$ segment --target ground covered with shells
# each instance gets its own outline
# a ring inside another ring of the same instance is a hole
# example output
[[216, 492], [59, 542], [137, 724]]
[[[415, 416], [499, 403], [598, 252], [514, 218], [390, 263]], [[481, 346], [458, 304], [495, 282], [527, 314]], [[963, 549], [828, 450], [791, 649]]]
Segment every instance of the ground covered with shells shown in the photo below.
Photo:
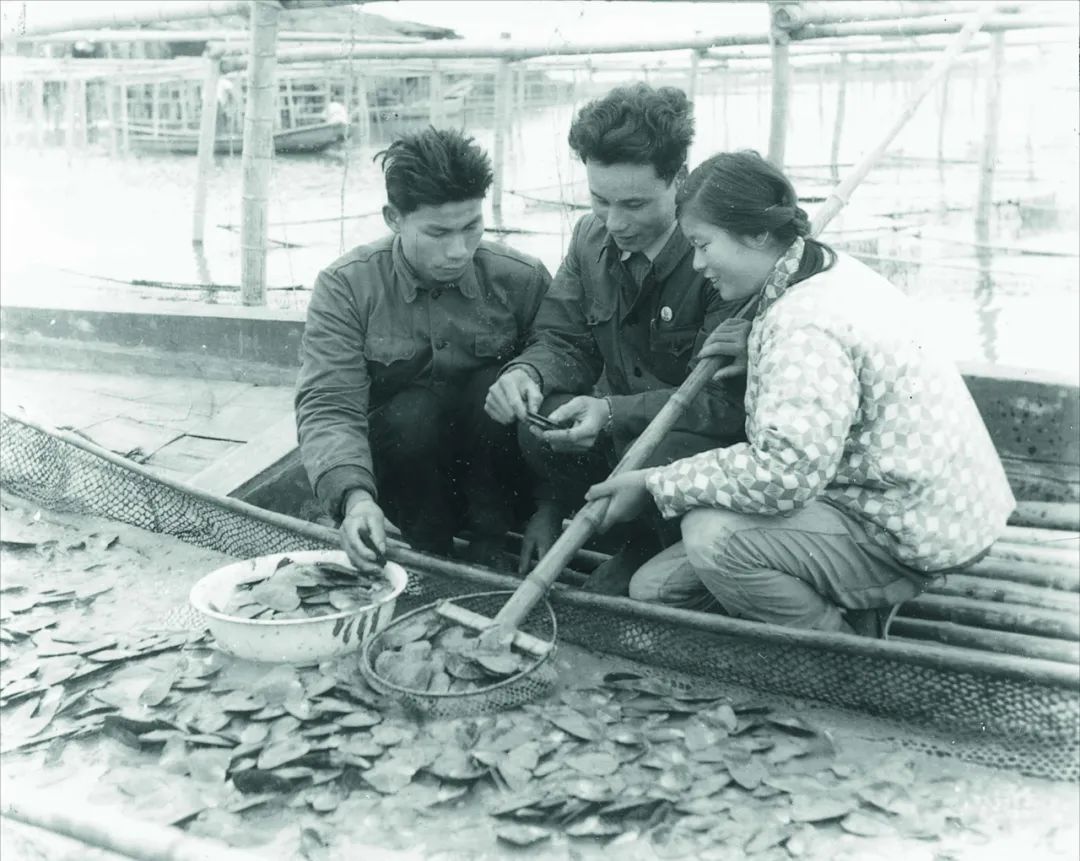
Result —
[[[522, 858], [808, 858], [1077, 858], [1077, 788], [922, 755], [900, 745], [870, 719], [683, 677], [655, 676], [648, 668], [559, 645], [560, 686], [549, 700], [496, 716], [419, 723], [363, 683], [356, 654], [316, 667], [259, 665], [223, 656], [202, 633], [175, 629], [165, 622], [200, 576], [230, 559], [116, 523], [25, 509], [7, 500], [0, 525], [0, 755], [5, 785], [45, 789], [242, 846], [257, 846], [265, 858], [351, 859], [361, 844], [433, 859]], [[28, 837], [4, 825], [0, 853], [17, 858]], [[78, 846], [47, 857], [88, 858]]]

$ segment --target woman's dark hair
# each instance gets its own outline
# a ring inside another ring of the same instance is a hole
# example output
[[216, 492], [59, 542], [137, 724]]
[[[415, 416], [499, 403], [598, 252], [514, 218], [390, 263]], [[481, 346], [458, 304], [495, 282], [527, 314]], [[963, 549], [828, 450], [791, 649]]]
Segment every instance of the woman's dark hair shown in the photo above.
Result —
[[636, 164], [652, 164], [661, 179], [670, 184], [685, 163], [694, 132], [692, 108], [684, 92], [674, 87], [655, 88], [643, 83], [615, 88], [602, 98], [588, 103], [580, 110], [571, 126], [568, 139], [571, 148], [583, 162], [593, 161], [606, 165], [625, 163]]
[[424, 205], [437, 206], [447, 203], [484, 198], [494, 178], [488, 155], [470, 138], [455, 130], [442, 130], [431, 127], [421, 132], [402, 136], [376, 155], [374, 160], [381, 160], [388, 200], [404, 216]]
[[805, 211], [799, 206], [794, 188], [782, 171], [752, 150], [716, 154], [703, 162], [691, 172], [677, 193], [676, 204], [679, 215], [687, 212], [738, 237], [758, 236], [766, 232], [786, 246], [801, 236], [807, 242], [802, 264], [792, 281], [802, 280], [830, 268], [837, 257], [829, 246], [810, 237], [810, 221]]

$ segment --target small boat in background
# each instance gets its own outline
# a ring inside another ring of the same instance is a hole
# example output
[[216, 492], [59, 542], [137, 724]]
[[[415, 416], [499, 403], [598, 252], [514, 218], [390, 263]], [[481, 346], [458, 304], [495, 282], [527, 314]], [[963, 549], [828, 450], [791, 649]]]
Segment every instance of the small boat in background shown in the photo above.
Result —
[[[338, 120], [277, 131], [274, 135], [275, 152], [281, 154], [318, 152], [344, 140], [348, 130], [348, 123]], [[152, 129], [132, 124], [129, 128], [129, 139], [132, 150], [143, 153], [164, 154], [198, 154], [199, 134], [197, 130], [159, 130], [155, 135]], [[225, 134], [215, 137], [214, 152], [220, 155], [240, 155], [242, 151], [243, 134]]]

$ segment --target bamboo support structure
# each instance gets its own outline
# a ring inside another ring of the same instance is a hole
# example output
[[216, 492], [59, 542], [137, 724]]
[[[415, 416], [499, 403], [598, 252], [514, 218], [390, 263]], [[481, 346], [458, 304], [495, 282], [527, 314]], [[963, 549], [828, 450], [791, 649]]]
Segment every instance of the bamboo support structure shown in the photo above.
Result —
[[[841, 2], [830, 0], [826, 2], [785, 3], [778, 6], [776, 16], [778, 25], [790, 30], [794, 30], [804, 26], [850, 22], [865, 22], [924, 17], [942, 17], [970, 12], [970, 6], [944, 2], [930, 2], [921, 4], [876, 2]], [[1006, 13], [1019, 12], [1020, 4], [996, 4], [996, 11]]]
[[1080, 613], [1080, 594], [1047, 587], [1037, 586], [958, 573], [948, 575], [935, 582], [928, 592], [933, 594], [1020, 605], [1036, 608], [1069, 612], [1076, 614]]
[[1080, 644], [1057, 639], [1003, 631], [993, 631], [946, 621], [910, 618], [897, 616], [889, 627], [889, 638], [891, 642], [918, 644], [926, 642], [967, 649], [979, 652], [1009, 655], [1030, 659], [1055, 661], [1073, 666], [1080, 662]]
[[[835, 24], [807, 25], [791, 32], [791, 40], [800, 42], [826, 38], [840, 38], [864, 36], [876, 36], [892, 38], [909, 38], [924, 35], [936, 35], [954, 33], [961, 29], [957, 22], [964, 19], [960, 16], [942, 16], [942, 20], [901, 20], [856, 22]], [[1068, 20], [1059, 18], [1039, 18], [1034, 16], [994, 15], [995, 10], [991, 3], [985, 3], [972, 13], [986, 17], [982, 29], [989, 32], [1030, 29], [1056, 29], [1072, 26]]]
[[839, 181], [839, 170], [841, 141], [845, 117], [848, 61], [846, 54], [841, 54], [837, 75], [837, 97], [833, 128], [833, 134], [830, 153], [830, 169], [834, 183]]
[[937, 157], [939, 170], [943, 171], [944, 167], [945, 151], [944, 145], [946, 128], [947, 124], [949, 91], [952, 75], [950, 70], [943, 78], [941, 84], [940, 108], [937, 141]]
[[278, 3], [253, 1], [251, 7], [251, 61], [247, 77], [247, 101], [245, 110], [242, 159], [241, 298], [244, 305], [264, 305], [266, 296], [266, 265], [269, 186], [274, 152], [273, 135], [277, 110], [276, 62], [276, 39], [280, 10]]
[[958, 35], [915, 89], [914, 93], [896, 119], [874, 148], [869, 151], [846, 178], [833, 191], [814, 216], [815, 233], [819, 231], [818, 223], [826, 223], [847, 204], [852, 192], [880, 159], [896, 136], [912, 117], [927, 94], [945, 74], [989, 18], [995, 9], [992, 5], [986, 4], [969, 19]]
[[[494, 219], [497, 226], [502, 226], [502, 196], [504, 184], [506, 140], [511, 120], [509, 110], [511, 80], [509, 62], [506, 58], [500, 58], [496, 70], [494, 85], [494, 127], [492, 157], [493, 166], [492, 205]], [[502, 34], [503, 39], [509, 39], [509, 34]]]
[[69, 79], [65, 84], [65, 120], [66, 126], [65, 143], [69, 160], [74, 152], [75, 142], [75, 126], [76, 122], [75, 109], [75, 82]]
[[443, 109], [443, 77], [439, 62], [434, 62], [430, 73], [429, 100], [429, 124], [436, 128], [441, 128], [444, 122]]
[[977, 238], [985, 243], [989, 237], [989, 225], [993, 203], [993, 178], [996, 164], [1000, 126], [1002, 69], [1004, 64], [1004, 33], [998, 32], [993, 34], [989, 62], [989, 71], [985, 78], [986, 84], [986, 96], [985, 119], [979, 173], [979, 182], [975, 215]]
[[117, 121], [116, 88], [108, 81], [102, 81], [101, 85], [106, 111], [108, 125], [109, 147], [110, 155], [114, 157], [119, 153], [119, 131]]
[[[988, 654], [944, 648], [932, 643], [880, 642], [862, 638], [758, 624], [712, 614], [696, 613], [650, 604], [634, 604], [635, 611], [648, 620], [676, 624], [688, 630], [756, 638], [764, 643], [779, 644], [792, 648], [828, 648], [831, 652], [888, 659], [902, 664], [969, 673], [1001, 680], [1009, 679], [1074, 691], [1077, 683], [1076, 666], [1063, 666], [1060, 662], [1017, 658], [1010, 655]], [[157, 473], [69, 431], [58, 430], [24, 415], [16, 420], [124, 470], [218, 508], [299, 534], [329, 547], [339, 546], [339, 531], [255, 506], [238, 499], [223, 497]], [[388, 557], [411, 570], [467, 577], [484, 589], [503, 590], [518, 584], [515, 578], [461, 563], [440, 559], [391, 544]], [[606, 609], [625, 606], [627, 600], [579, 592], [559, 598], [586, 612], [591, 607]], [[17, 500], [9, 493], [0, 491], [0, 496]]]
[[120, 108], [121, 138], [123, 151], [126, 153], [130, 151], [130, 123], [129, 100], [129, 93], [127, 81], [121, 77], [118, 87], [120, 95]]
[[189, 835], [177, 828], [131, 818], [114, 810], [87, 803], [81, 799], [61, 796], [54, 787], [46, 794], [19, 786], [7, 785], [0, 803], [0, 816], [71, 838], [90, 846], [142, 861], [255, 861], [260, 856], [230, 847], [215, 840]]
[[997, 602], [925, 593], [901, 605], [900, 615], [913, 617], [952, 622], [981, 628], [1074, 641], [1080, 638], [1080, 619], [1074, 611], [1062, 611], [1002, 604]]
[[[790, 59], [790, 40], [787, 32], [774, 24], [770, 30], [771, 66], [771, 93], [770, 126], [768, 145], [768, 160], [781, 170], [784, 164], [792, 77]], [[774, 17], [778, 10], [773, 9]]]
[[193, 219], [192, 243], [201, 247], [204, 239], [208, 179], [212, 170], [217, 126], [217, 91], [220, 79], [220, 70], [221, 48], [216, 46], [208, 49], [206, 57], [206, 72], [202, 85], [202, 91]]
[[44, 81], [39, 78], [35, 78], [32, 83], [31, 90], [33, 127], [34, 125], [33, 140], [36, 146], [40, 147], [44, 145], [46, 121], [44, 108], [45, 88]]
[[692, 50], [690, 53], [690, 62], [688, 74], [687, 91], [687, 97], [691, 106], [694, 105], [698, 90], [699, 80], [699, 67], [703, 51], [699, 50]]

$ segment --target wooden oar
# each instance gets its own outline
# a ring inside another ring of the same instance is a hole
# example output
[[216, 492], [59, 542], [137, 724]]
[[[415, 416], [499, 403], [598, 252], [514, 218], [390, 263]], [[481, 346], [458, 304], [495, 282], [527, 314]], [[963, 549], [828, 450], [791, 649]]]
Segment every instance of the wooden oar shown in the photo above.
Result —
[[[607, 498], [589, 501], [580, 509], [560, 536], [493, 619], [463, 608], [450, 602], [444, 602], [439, 609], [440, 615], [466, 627], [483, 630], [496, 625], [507, 631], [515, 631], [533, 608], [543, 597], [580, 548], [586, 543], [602, 522], [608, 506]], [[745, 368], [739, 365], [720, 366], [724, 357], [710, 357], [701, 360], [625, 453], [611, 473], [611, 477], [640, 468], [704, 386], [712, 379], [730, 378], [745, 373]], [[553, 648], [551, 644], [534, 638], [521, 637], [519, 631], [514, 644], [538, 657]]]

